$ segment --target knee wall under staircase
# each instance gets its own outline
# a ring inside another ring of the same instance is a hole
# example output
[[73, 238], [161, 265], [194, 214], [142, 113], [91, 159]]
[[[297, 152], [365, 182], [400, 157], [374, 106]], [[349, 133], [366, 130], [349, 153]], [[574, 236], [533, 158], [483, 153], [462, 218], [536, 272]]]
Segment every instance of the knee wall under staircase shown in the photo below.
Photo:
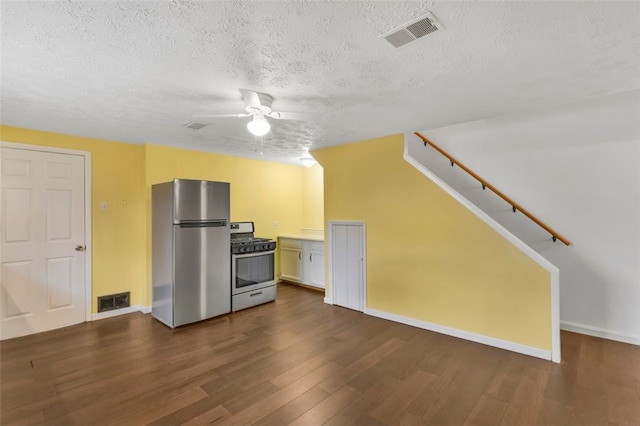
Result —
[[[553, 322], [563, 329], [634, 344], [640, 344], [640, 337], [623, 329], [604, 327], [589, 318], [573, 318], [572, 314], [582, 302], [587, 283], [596, 288], [592, 283], [599, 282], [606, 282], [606, 277], [600, 277], [589, 261], [590, 252], [580, 246], [566, 245], [560, 240], [554, 240], [548, 231], [517, 210], [514, 212], [513, 206], [482, 185], [478, 180], [456, 165], [452, 166], [451, 160], [430, 146], [424, 144], [420, 137], [413, 133], [405, 133], [405, 160], [430, 179], [531, 258], [555, 276], [557, 281], [553, 286]], [[559, 212], [543, 210], [556, 207], [551, 205], [543, 206], [537, 210], [527, 199], [540, 199], [540, 194], [507, 194], [532, 213], [544, 219]], [[492, 181], [491, 184], [500, 189], [509, 183]], [[560, 297], [563, 301], [563, 305], [568, 311], [564, 315], [560, 309]], [[607, 312], [611, 307], [599, 307], [598, 311]], [[569, 220], [569, 212], [564, 212], [564, 221]], [[602, 303], [606, 303], [607, 296], [603, 293]], [[560, 225], [550, 222], [552, 229]], [[562, 272], [562, 286], [558, 279]], [[594, 299], [592, 294], [586, 300]], [[561, 235], [564, 230], [557, 228]], [[473, 169], [473, 165], [465, 164]]]

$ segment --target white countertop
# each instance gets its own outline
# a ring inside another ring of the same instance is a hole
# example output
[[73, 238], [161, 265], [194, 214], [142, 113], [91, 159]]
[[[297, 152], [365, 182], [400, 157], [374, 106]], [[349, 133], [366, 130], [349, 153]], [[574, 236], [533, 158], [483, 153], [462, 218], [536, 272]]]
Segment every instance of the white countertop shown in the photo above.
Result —
[[282, 234], [278, 235], [278, 238], [284, 238], [304, 240], [317, 241], [324, 241], [324, 235], [322, 234], [304, 233], [294, 233], [292, 234]]

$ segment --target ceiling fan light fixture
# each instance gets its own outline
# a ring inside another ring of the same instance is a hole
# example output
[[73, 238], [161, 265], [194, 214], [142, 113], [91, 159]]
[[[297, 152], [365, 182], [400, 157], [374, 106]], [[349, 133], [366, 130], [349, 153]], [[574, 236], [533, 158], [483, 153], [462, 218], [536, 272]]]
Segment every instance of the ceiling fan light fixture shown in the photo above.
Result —
[[266, 134], [270, 131], [270, 125], [266, 119], [262, 116], [255, 115], [252, 121], [247, 123], [247, 128], [249, 132], [256, 136], [262, 136]]
[[305, 167], [309, 167], [313, 166], [316, 162], [314, 158], [309, 154], [307, 154], [307, 155], [301, 158], [300, 159], [300, 160]]

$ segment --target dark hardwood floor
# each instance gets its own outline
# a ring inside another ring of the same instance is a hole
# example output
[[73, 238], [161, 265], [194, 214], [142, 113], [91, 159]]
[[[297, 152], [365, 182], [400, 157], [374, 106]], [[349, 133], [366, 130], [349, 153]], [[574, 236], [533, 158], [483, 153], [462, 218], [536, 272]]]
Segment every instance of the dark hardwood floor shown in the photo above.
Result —
[[563, 363], [557, 364], [410, 327], [324, 304], [320, 293], [288, 285], [279, 285], [278, 301], [172, 331], [148, 315], [131, 314], [1, 342], [1, 424], [95, 425], [99, 424], [154, 425], [202, 424], [319, 425], [640, 425], [640, 347], [567, 332], [562, 333]]

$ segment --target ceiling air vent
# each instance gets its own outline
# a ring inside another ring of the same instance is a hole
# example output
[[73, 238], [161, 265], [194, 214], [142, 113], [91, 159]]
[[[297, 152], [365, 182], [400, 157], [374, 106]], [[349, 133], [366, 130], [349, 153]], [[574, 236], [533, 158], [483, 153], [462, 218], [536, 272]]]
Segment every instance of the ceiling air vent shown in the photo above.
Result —
[[191, 129], [195, 131], [210, 125], [209, 123], [204, 123], [196, 121], [191, 121], [191, 122], [184, 124], [183, 127], [186, 127]]
[[395, 47], [398, 48], [422, 38], [433, 33], [444, 29], [442, 25], [438, 22], [432, 13], [427, 13], [427, 14], [409, 22], [380, 36], [386, 40]]

